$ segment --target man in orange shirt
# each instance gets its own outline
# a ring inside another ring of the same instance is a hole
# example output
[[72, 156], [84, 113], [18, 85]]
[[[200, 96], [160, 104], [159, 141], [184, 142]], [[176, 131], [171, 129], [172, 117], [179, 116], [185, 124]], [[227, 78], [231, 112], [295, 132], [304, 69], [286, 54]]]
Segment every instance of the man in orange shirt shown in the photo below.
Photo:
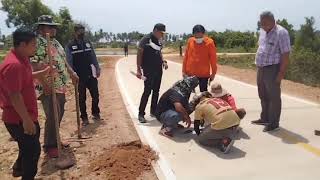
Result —
[[201, 92], [207, 91], [208, 80], [213, 81], [215, 77], [217, 70], [217, 59], [216, 48], [213, 40], [205, 35], [205, 28], [201, 25], [195, 25], [193, 29], [193, 37], [189, 38], [188, 43], [187, 41], [187, 46], [183, 63], [183, 67], [182, 72], [184, 77], [187, 76], [196, 76], [199, 80], [199, 86]]

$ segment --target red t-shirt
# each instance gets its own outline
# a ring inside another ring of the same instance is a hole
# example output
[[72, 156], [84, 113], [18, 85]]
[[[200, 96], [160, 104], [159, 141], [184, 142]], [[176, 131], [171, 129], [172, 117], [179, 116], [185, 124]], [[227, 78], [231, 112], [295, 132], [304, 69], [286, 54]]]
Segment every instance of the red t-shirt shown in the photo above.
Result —
[[236, 111], [237, 109], [234, 97], [230, 94], [228, 94], [226, 95], [221, 97], [221, 99], [227, 102], [232, 108], [232, 109]]
[[13, 107], [8, 96], [12, 93], [21, 92], [26, 107], [33, 121], [37, 123], [38, 114], [36, 94], [32, 76], [32, 69], [28, 58], [24, 59], [18, 58], [14, 50], [11, 50], [11, 52], [7, 54], [2, 64], [0, 64], [0, 106], [3, 110], [2, 119], [5, 123], [12, 124], [20, 124], [22, 121], [22, 119]]

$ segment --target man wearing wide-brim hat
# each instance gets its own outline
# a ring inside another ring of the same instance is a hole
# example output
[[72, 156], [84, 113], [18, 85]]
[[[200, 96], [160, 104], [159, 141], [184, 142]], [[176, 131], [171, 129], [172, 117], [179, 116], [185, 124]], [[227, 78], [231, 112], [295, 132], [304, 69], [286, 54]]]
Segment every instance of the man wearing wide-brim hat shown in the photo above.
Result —
[[37, 26], [41, 25], [54, 26], [58, 26], [62, 24], [54, 22], [53, 17], [50, 15], [43, 15], [38, 18], [38, 22], [34, 24]]
[[53, 108], [53, 104], [51, 87], [54, 86], [56, 95], [56, 99], [58, 110], [58, 118], [60, 123], [62, 119], [64, 112], [64, 106], [66, 101], [65, 96], [66, 90], [66, 86], [68, 79], [67, 72], [68, 72], [74, 84], [78, 82], [78, 76], [69, 66], [66, 61], [66, 55], [64, 49], [60, 43], [55, 39], [56, 35], [57, 26], [59, 26], [59, 23], [54, 22], [53, 17], [49, 15], [43, 15], [38, 18], [38, 22], [35, 24], [37, 28], [37, 48], [35, 56], [31, 60], [32, 65], [34, 71], [40, 70], [46, 68], [49, 64], [49, 60], [47, 50], [48, 43], [46, 38], [46, 34], [49, 34], [51, 39], [51, 49], [50, 49], [55, 70], [54, 75], [54, 84], [51, 84], [49, 76], [45, 76], [36, 81], [36, 87], [38, 98], [41, 100], [46, 117], [44, 137], [44, 149], [50, 158], [54, 158], [58, 156], [57, 141], [57, 137], [55, 127], [55, 122]]
[[217, 98], [219, 98], [228, 103], [232, 108], [238, 115], [240, 119], [243, 119], [246, 114], [246, 113], [245, 109], [241, 108], [237, 108], [235, 101], [235, 99], [227, 90], [222, 87], [220, 83], [213, 83], [211, 86], [211, 91], [212, 97]]

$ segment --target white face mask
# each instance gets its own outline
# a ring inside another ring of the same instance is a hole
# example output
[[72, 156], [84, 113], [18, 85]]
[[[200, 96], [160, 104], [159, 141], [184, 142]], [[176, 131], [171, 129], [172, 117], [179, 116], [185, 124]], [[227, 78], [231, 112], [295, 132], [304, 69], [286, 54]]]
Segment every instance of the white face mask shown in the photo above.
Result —
[[203, 43], [204, 39], [205, 38], [196, 38], [196, 43], [199, 44]]

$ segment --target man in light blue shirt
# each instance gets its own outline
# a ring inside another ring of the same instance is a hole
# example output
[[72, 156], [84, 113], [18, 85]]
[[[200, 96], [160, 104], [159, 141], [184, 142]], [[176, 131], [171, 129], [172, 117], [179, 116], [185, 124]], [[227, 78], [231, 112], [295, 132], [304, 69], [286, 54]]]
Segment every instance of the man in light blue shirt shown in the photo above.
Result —
[[271, 12], [267, 11], [260, 14], [260, 20], [262, 29], [260, 33], [259, 42], [259, 47], [257, 51], [256, 58], [256, 64], [258, 69], [257, 78], [258, 91], [261, 102], [262, 111], [259, 120], [253, 121], [252, 120], [252, 124], [265, 125], [264, 132], [273, 131], [279, 129], [279, 124], [281, 112], [281, 82], [285, 75], [286, 70], [289, 62], [289, 57], [291, 49], [290, 40], [289, 34], [287, 30], [281, 26], [276, 24], [274, 16]]

